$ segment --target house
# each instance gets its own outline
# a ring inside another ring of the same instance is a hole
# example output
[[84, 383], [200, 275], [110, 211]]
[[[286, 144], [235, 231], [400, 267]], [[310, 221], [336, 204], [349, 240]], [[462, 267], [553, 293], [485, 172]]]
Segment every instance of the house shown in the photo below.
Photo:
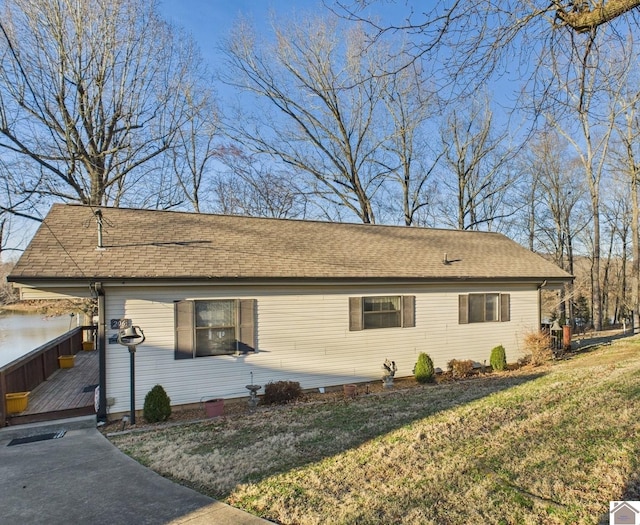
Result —
[[55, 204], [50, 211], [9, 277], [24, 299], [96, 296], [99, 306], [98, 346], [101, 363], [100, 414], [105, 415], [107, 398], [113, 412], [128, 411], [130, 390], [129, 354], [117, 341], [118, 330], [132, 324], [143, 330], [147, 340], [137, 348], [135, 367], [136, 406], [142, 406], [145, 394], [156, 384], [162, 384], [174, 405], [197, 403], [209, 397], [244, 397], [252, 373], [255, 384], [281, 380], [299, 381], [304, 389], [380, 379], [385, 358], [396, 361], [399, 376], [410, 376], [420, 351], [429, 353], [436, 367], [444, 368], [451, 359], [470, 359], [478, 363], [488, 362], [491, 349], [502, 343], [511, 363], [523, 356], [522, 336], [540, 326], [540, 288], [560, 286], [572, 276], [502, 235], [495, 233], [273, 219]]

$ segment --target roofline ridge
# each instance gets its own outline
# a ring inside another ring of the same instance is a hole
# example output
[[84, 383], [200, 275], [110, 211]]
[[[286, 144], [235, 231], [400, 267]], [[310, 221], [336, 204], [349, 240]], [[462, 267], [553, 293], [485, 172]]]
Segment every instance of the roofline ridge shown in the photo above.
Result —
[[268, 217], [234, 214], [211, 213], [205, 212], [198, 212], [183, 210], [162, 210], [147, 208], [125, 207], [118, 207], [103, 205], [95, 205], [80, 203], [59, 203], [53, 203], [52, 207], [71, 207], [86, 208], [92, 210], [98, 209], [120, 211], [125, 211], [180, 214], [184, 215], [208, 217], [213, 217], [281, 222], [304, 223], [326, 225], [338, 225], [358, 227], [392, 228], [403, 229], [426, 230], [438, 232], [465, 234], [482, 234], [486, 235], [490, 234], [509, 238], [505, 234], [493, 231], [471, 230], [463, 230], [451, 228], [436, 227], [395, 224], [387, 224], [352, 222], [334, 221], [316, 219], [281, 217]]

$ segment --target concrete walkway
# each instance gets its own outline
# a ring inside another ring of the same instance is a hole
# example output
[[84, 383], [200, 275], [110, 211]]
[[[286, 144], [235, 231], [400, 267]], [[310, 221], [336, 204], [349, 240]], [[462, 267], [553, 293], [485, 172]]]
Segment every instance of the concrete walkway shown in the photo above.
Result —
[[[254, 525], [270, 523], [167, 480], [128, 457], [111, 444], [95, 427], [95, 416], [39, 424], [0, 428], [0, 523], [8, 525], [28, 525], [35, 524], [58, 525], [76, 524], [107, 525], [154, 524], [193, 525], [215, 524], [226, 525]], [[13, 438], [56, 432], [63, 429], [67, 432], [62, 438], [8, 446]]]

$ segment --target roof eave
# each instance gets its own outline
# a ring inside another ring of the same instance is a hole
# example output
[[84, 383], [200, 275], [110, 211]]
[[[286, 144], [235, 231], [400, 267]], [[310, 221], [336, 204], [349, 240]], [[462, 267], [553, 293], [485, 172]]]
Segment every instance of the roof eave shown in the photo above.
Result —
[[273, 277], [223, 277], [201, 276], [167, 277], [126, 277], [122, 276], [66, 277], [28, 277], [9, 275], [7, 281], [20, 285], [32, 286], [37, 285], [67, 285], [84, 286], [91, 283], [98, 282], [106, 284], [145, 284], [152, 285], [189, 283], [234, 284], [269, 284], [273, 285], [285, 284], [368, 283], [374, 284], [387, 283], [409, 284], [478, 283], [505, 283], [536, 284], [542, 287], [565, 284], [573, 281], [574, 277], [569, 275], [565, 277], [557, 276], [527, 276], [523, 277], [503, 276], [476, 276], [438, 277], [432, 276], [424, 277], [370, 276], [327, 277], [285, 277], [281, 276]]

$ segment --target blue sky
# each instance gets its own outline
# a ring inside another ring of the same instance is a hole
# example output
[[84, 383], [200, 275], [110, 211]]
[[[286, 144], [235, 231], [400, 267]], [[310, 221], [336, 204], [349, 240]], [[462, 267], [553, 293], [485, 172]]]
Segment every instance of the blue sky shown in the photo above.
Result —
[[200, 47], [202, 53], [205, 58], [215, 57], [215, 48], [232, 27], [239, 15], [243, 15], [254, 21], [257, 29], [268, 30], [270, 13], [277, 16], [288, 15], [298, 11], [319, 11], [324, 9], [321, 2], [306, 0], [235, 0], [231, 1], [227, 0], [166, 0], [160, 3], [160, 11], [167, 20], [184, 29], [191, 34]]
[[[278, 19], [296, 14], [328, 12], [325, 4], [332, 5], [337, 0], [328, 0], [324, 3], [320, 0], [163, 0], [159, 5], [159, 11], [166, 20], [190, 33], [200, 48], [201, 52], [211, 69], [214, 69], [217, 55], [216, 48], [227, 35], [240, 15], [250, 19], [258, 31], [270, 32], [270, 25], [272, 14]], [[366, 11], [379, 15], [387, 20], [393, 18], [397, 21], [408, 14], [408, 9], [403, 0], [379, 0]], [[356, 0], [343, 0], [347, 6]]]

